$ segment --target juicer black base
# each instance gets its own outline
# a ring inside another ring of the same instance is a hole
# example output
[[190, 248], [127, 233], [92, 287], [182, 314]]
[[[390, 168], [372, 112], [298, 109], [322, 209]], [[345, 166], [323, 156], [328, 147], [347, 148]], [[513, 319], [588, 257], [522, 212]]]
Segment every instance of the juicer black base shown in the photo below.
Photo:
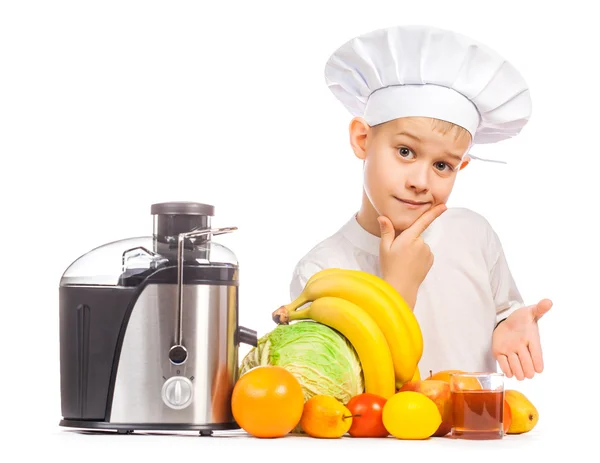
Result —
[[215, 431], [240, 430], [240, 426], [236, 422], [205, 425], [200, 425], [180, 423], [115, 423], [96, 421], [74, 420], [61, 420], [59, 426], [64, 427], [100, 430], [113, 430], [121, 434], [125, 433], [129, 434], [136, 430], [171, 431], [200, 431], [200, 436], [210, 436]]

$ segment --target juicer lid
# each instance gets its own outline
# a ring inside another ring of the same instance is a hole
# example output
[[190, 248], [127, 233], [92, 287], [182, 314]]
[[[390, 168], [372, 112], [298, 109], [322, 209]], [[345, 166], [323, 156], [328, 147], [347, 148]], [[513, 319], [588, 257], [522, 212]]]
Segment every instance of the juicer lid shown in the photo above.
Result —
[[[155, 240], [153, 236], [143, 236], [124, 239], [107, 243], [97, 247], [82, 255], [70, 264], [61, 277], [60, 286], [131, 286], [133, 281], [136, 285], [152, 275], [152, 280], [164, 283], [177, 284], [177, 262], [171, 261], [159, 253], [154, 252]], [[238, 259], [232, 250], [221, 244], [214, 241], [210, 241], [195, 247], [200, 251], [198, 259], [187, 263], [184, 272], [187, 280], [189, 276], [192, 280], [212, 281], [219, 284], [237, 280]], [[157, 275], [161, 272], [164, 276]]]
[[228, 282], [237, 281], [237, 258], [233, 252], [223, 245], [213, 241], [211, 237], [233, 231], [237, 227], [212, 228], [210, 216], [214, 216], [214, 207], [208, 204], [184, 201], [155, 203], [150, 206], [153, 217], [153, 235], [125, 239], [105, 244], [96, 248], [81, 256], [68, 267], [61, 280], [61, 286], [76, 285], [116, 286], [138, 284], [147, 277], [155, 282], [176, 283], [180, 272], [179, 267], [184, 268], [183, 277], [186, 282]]
[[214, 206], [196, 202], [190, 202], [184, 201], [182, 202], [168, 202], [156, 203], [151, 205], [151, 215], [195, 215], [214, 216]]

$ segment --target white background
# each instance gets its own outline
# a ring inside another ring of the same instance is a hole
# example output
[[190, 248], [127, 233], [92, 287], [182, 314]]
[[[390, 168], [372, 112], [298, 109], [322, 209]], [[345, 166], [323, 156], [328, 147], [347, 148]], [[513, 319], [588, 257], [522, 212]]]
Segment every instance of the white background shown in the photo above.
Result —
[[[26, 454], [95, 461], [125, 457], [164, 460], [168, 456], [198, 459], [215, 449], [222, 456], [305, 458], [324, 451], [365, 458], [380, 450], [397, 458], [464, 452], [486, 452], [488, 461], [517, 448], [555, 455], [561, 448], [586, 443], [578, 438], [592, 430], [597, 418], [598, 248], [598, 108], [600, 100], [597, 46], [600, 36], [589, 2], [467, 1], [351, 1], [285, 2], [27, 1], [5, 1], [0, 8], [0, 118], [2, 271], [2, 437], [21, 456]], [[258, 330], [261, 335], [274, 327], [269, 314], [289, 298], [288, 287], [293, 266], [313, 245], [338, 229], [360, 205], [362, 165], [351, 153], [347, 132], [350, 116], [324, 84], [323, 66], [330, 53], [349, 38], [375, 28], [413, 23], [445, 27], [473, 36], [505, 55], [522, 73], [531, 87], [534, 112], [530, 123], [519, 137], [495, 146], [473, 149], [473, 154], [508, 161], [508, 165], [476, 162], [460, 173], [449, 205], [468, 207], [484, 215], [499, 234], [521, 293], [531, 304], [547, 296], [556, 305], [540, 322], [546, 370], [531, 381], [509, 380], [507, 387], [523, 390], [541, 412], [538, 426], [532, 433], [495, 443], [468, 443], [443, 440], [420, 442], [284, 439], [276, 441], [236, 440], [243, 449], [234, 450], [227, 439], [88, 435], [59, 428], [60, 413], [58, 315], [58, 281], [70, 262], [102, 243], [152, 232], [150, 205], [156, 201], [203, 201], [216, 206], [215, 226], [238, 226], [238, 232], [218, 239], [237, 254], [241, 267], [241, 324]]]

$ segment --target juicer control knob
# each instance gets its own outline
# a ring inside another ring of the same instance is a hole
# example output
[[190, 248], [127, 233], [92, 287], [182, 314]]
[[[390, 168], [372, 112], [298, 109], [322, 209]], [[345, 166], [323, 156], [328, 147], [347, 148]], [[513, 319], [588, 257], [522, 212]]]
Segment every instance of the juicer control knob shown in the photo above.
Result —
[[176, 376], [168, 379], [164, 384], [162, 390], [162, 398], [165, 404], [171, 408], [178, 410], [186, 408], [191, 403], [193, 394], [193, 387], [192, 383], [188, 378], [180, 376]]

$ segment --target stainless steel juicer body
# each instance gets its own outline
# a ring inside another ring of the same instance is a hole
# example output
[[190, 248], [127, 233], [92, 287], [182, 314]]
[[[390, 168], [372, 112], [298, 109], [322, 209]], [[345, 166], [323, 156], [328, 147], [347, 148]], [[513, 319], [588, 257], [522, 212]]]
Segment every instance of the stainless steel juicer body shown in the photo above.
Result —
[[[115, 429], [126, 432], [138, 429], [175, 430], [198, 430], [208, 434], [213, 430], [239, 428], [231, 414], [231, 394], [238, 377], [238, 348], [241, 341], [256, 346], [256, 332], [239, 326], [239, 269], [232, 252], [210, 240], [213, 235], [230, 232], [235, 229], [211, 229], [207, 206], [195, 203], [165, 203], [153, 206], [155, 221], [153, 236], [119, 241], [96, 249], [76, 261], [63, 276], [60, 289], [60, 314], [62, 427]], [[110, 255], [120, 256], [118, 279], [100, 268], [95, 272], [84, 261], [99, 262], [104, 254], [109, 262]]]

